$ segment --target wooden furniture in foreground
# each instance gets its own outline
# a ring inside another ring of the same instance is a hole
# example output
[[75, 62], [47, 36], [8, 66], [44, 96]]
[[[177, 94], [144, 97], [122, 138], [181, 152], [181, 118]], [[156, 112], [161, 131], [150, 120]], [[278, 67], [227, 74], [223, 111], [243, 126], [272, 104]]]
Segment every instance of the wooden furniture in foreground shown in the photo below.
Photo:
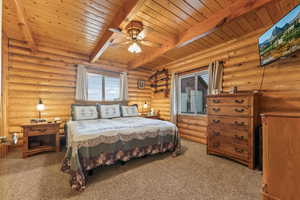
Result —
[[262, 114], [263, 132], [263, 186], [262, 190], [263, 200], [296, 200], [300, 199], [300, 130], [300, 113], [266, 113]]
[[42, 152], [49, 151], [54, 151], [59, 152], [60, 150], [60, 138], [59, 131], [60, 123], [38, 123], [36, 124], [28, 124], [22, 125], [24, 135], [23, 137], [24, 142], [22, 151], [23, 155], [23, 158], [26, 158], [27, 156]]
[[212, 95], [208, 96], [208, 138], [207, 153], [226, 157], [246, 165], [252, 169], [256, 168], [255, 167], [254, 135], [255, 129], [258, 123], [258, 116], [257, 109], [258, 105], [257, 100], [257, 94], [253, 93], [239, 93], [237, 94], [228, 94]]
[[7, 143], [0, 143], [0, 158], [5, 158], [8, 152], [8, 150], [9, 144]]

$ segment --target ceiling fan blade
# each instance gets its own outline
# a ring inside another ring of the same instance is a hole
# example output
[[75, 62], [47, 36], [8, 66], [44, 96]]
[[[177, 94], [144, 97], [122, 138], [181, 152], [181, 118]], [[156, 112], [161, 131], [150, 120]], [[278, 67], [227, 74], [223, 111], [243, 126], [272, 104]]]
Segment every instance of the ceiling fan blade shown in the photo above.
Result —
[[109, 31], [116, 33], [122, 33], [122, 30], [119, 28], [109, 28]]
[[133, 41], [126, 41], [124, 42], [116, 43], [112, 43], [110, 46], [110, 47], [114, 47], [127, 45], [131, 43]]
[[142, 31], [142, 33], [141, 31], [137, 37], [138, 40], [143, 40], [145, 37], [145, 31]]
[[161, 46], [161, 44], [153, 42], [146, 40], [140, 40], [142, 41], [138, 41], [143, 45], [151, 47], [160, 48]]
[[109, 28], [108, 30], [112, 32], [117, 34], [121, 34], [127, 36], [127, 34], [121, 31], [123, 30], [119, 28]]

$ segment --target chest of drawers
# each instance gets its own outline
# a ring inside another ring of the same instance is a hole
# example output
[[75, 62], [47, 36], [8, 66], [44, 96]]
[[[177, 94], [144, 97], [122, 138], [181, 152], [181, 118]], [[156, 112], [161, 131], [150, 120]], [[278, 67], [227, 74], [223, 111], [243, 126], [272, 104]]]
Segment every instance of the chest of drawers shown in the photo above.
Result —
[[258, 94], [252, 93], [239, 93], [237, 94], [224, 94], [208, 96], [208, 141], [207, 150], [208, 154], [212, 154], [226, 157], [244, 164], [253, 169], [255, 167], [254, 158], [255, 154], [254, 145], [254, 136], [255, 128], [258, 124]]

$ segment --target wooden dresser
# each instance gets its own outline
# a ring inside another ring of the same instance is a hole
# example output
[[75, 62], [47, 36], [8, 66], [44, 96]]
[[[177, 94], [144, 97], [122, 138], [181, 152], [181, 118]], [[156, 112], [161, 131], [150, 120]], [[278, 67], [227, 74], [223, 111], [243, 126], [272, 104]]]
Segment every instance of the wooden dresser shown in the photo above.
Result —
[[236, 94], [228, 94], [212, 95], [208, 96], [208, 141], [207, 150], [208, 154], [212, 154], [226, 157], [246, 165], [251, 169], [255, 169], [254, 135], [256, 125], [257, 126], [259, 117], [257, 112], [258, 104], [257, 98], [258, 94], [252, 93], [238, 93]]
[[262, 114], [263, 132], [263, 186], [262, 190], [263, 200], [296, 200], [300, 199], [300, 113], [266, 113]]

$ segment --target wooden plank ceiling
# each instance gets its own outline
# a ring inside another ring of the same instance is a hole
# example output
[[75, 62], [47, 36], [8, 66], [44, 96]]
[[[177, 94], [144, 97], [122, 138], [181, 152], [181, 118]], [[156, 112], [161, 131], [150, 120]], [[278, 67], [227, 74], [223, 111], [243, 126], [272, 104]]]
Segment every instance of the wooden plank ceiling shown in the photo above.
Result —
[[[87, 55], [91, 55], [98, 43], [100, 39], [106, 32], [120, 8], [124, 5], [124, 1], [120, 0], [19, 0], [23, 3], [27, 22], [37, 45], [49, 45], [76, 52]], [[154, 41], [163, 44], [167, 43], [177, 37], [182, 33], [198, 23], [202, 22], [235, 2], [235, 0], [139, 0], [143, 4], [129, 16], [120, 26], [121, 30], [127, 25], [129, 20], [137, 20], [142, 21], [146, 29], [145, 34], [147, 40]], [[222, 26], [217, 30], [202, 38], [194, 41], [182, 47], [172, 49], [144, 65], [146, 67], [152, 68], [159, 65], [163, 65], [188, 55], [192, 53], [200, 51], [241, 36], [259, 28], [266, 27], [274, 23], [283, 15], [299, 3], [300, 0], [274, 0], [274, 1], [239, 17]], [[16, 4], [10, 0], [4, 0], [4, 30], [8, 37], [19, 40], [26, 40], [25, 36], [20, 26], [16, 9]], [[127, 51], [128, 45], [120, 46], [108, 47], [99, 59], [107, 60], [127, 64], [136, 60], [141, 55], [137, 54], [132, 54]], [[150, 54], [158, 50], [156, 48], [142, 46], [143, 54]], [[124, 41], [125, 37], [114, 33], [115, 42]]]

